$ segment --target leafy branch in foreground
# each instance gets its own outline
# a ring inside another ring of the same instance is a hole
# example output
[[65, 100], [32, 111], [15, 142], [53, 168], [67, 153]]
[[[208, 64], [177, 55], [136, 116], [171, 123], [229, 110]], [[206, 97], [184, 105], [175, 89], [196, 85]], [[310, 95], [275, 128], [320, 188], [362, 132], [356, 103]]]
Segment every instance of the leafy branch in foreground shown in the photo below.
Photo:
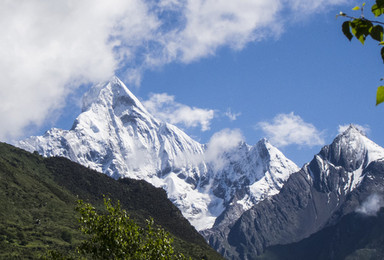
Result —
[[[350, 16], [345, 13], [341, 12], [336, 16], [338, 17], [340, 16], [351, 19], [342, 23], [342, 33], [346, 36], [350, 42], [354, 35], [363, 45], [369, 35], [375, 41], [379, 42], [379, 45], [384, 46], [383, 35], [383, 28], [384, 22], [379, 21], [365, 18], [364, 13], [365, 3], [363, 3], [362, 6], [357, 6], [352, 9], [354, 11], [362, 11], [359, 17]], [[372, 14], [376, 17], [380, 17], [384, 12], [384, 0], [376, 0], [374, 5], [372, 5], [371, 10]], [[384, 86], [379, 86], [377, 90], [376, 99], [376, 105], [384, 102]], [[382, 47], [380, 53], [381, 53], [381, 57], [384, 63], [384, 47]]]
[[150, 260], [187, 259], [181, 254], [176, 254], [172, 245], [173, 240], [165, 230], [158, 227], [154, 227], [154, 223], [153, 219], [147, 220], [146, 228], [139, 227], [129, 216], [125, 210], [121, 209], [120, 202], [118, 202], [116, 207], [113, 207], [110, 199], [104, 198], [104, 204], [107, 212], [104, 214], [99, 214], [91, 204], [79, 200], [76, 209], [80, 214], [79, 222], [81, 231], [89, 237], [83, 241], [77, 249], [77, 256], [65, 256], [58, 252], [49, 252], [44, 259], [76, 259], [78, 257], [82, 259], [86, 258], [93, 259], [121, 259]]

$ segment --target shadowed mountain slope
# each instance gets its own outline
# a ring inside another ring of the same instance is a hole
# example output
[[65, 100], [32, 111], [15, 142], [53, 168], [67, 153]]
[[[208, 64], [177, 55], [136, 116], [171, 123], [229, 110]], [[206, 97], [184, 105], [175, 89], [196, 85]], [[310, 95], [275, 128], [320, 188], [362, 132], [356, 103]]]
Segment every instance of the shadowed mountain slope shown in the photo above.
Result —
[[108, 196], [115, 202], [119, 199], [123, 208], [127, 210], [136, 221], [143, 224], [145, 219], [153, 217], [156, 223], [170, 232], [175, 239], [176, 250], [190, 256], [194, 259], [206, 258], [211, 259], [221, 259], [220, 255], [208, 246], [204, 240], [182, 215], [178, 208], [169, 201], [164, 190], [156, 188], [144, 181], [127, 179], [121, 180], [115, 180], [101, 173], [88, 169], [65, 158], [55, 157], [47, 159], [4, 143], [0, 143], [0, 215], [2, 220], [0, 224], [0, 258], [6, 259], [21, 258], [36, 258], [48, 249], [73, 250], [82, 238], [77, 226], [77, 214], [74, 209], [77, 197], [93, 204], [98, 208], [102, 208], [104, 194]]
[[332, 144], [323, 147], [310, 163], [306, 164], [299, 172], [292, 174], [280, 192], [276, 195], [259, 203], [243, 214], [230, 229], [228, 236], [228, 247], [220, 251], [226, 257], [236, 259], [253, 259], [264, 252], [265, 248], [276, 245], [290, 244], [301, 240], [331, 225], [337, 224], [342, 217], [356, 210], [367, 197], [373, 193], [382, 194], [384, 190], [383, 167], [384, 149], [371, 141], [354, 127], [352, 126], [347, 130], [336, 137]]

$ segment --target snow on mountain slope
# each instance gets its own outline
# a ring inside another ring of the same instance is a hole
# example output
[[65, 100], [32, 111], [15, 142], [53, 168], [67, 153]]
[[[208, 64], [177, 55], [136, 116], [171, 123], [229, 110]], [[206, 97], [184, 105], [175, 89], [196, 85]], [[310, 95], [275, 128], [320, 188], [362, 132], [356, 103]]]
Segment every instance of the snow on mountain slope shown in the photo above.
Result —
[[255, 259], [257, 255], [263, 253], [264, 249], [271, 246], [297, 242], [317, 232], [327, 226], [335, 224], [344, 216], [356, 210], [360, 203], [373, 193], [383, 193], [383, 169], [384, 149], [374, 143], [352, 125], [347, 130], [336, 137], [332, 144], [324, 146], [311, 162], [307, 164], [299, 171], [290, 175], [279, 193], [255, 205], [245, 212], [233, 223], [220, 226], [219, 220], [223, 219], [224, 214], [231, 216], [228, 210], [218, 217], [212, 229], [204, 231], [211, 245], [227, 259]]
[[253, 147], [244, 144], [236, 150], [233, 154], [228, 156], [228, 166], [221, 172], [217, 173], [214, 183], [213, 192], [218, 196], [223, 197], [217, 192], [226, 191], [226, 195], [224, 201], [225, 209], [216, 219], [214, 225], [210, 228], [201, 232], [215, 249], [230, 248], [230, 246], [226, 246], [227, 242], [227, 238], [232, 226], [242, 215], [242, 214], [256, 205], [263, 200], [279, 193], [285, 183], [292, 174], [300, 170], [293, 162], [289, 160], [276, 148], [269, 143], [266, 139], [262, 139]]
[[[289, 160], [276, 148], [269, 143], [266, 139], [262, 139], [254, 146], [250, 146], [243, 143], [231, 151], [226, 152], [226, 157], [227, 163], [224, 168], [216, 172], [213, 176], [213, 184], [211, 188], [216, 195], [225, 199], [225, 202], [230, 203], [235, 194], [243, 190], [244, 196], [235, 203], [241, 204], [245, 210], [254, 204], [268, 197], [278, 193], [291, 173], [298, 171], [299, 169], [293, 162]], [[221, 195], [225, 192], [225, 196]]]
[[[364, 177], [362, 174], [364, 169], [372, 162], [382, 158], [384, 158], [384, 149], [369, 139], [353, 125], [350, 125], [347, 130], [337, 136], [331, 144], [324, 147], [319, 154], [315, 156], [314, 160], [309, 164], [304, 167], [319, 186], [321, 184], [323, 189], [334, 189], [334, 187], [327, 187], [330, 183], [334, 183], [335, 180], [329, 181], [335, 176], [330, 176], [331, 172], [338, 169], [343, 168], [347, 174], [347, 178], [340, 179], [337, 183], [339, 189], [338, 194], [345, 194], [352, 191], [360, 184]], [[315, 164], [320, 170], [319, 173], [314, 173], [310, 166]]]
[[288, 160], [275, 148], [264, 140], [252, 147], [242, 143], [223, 153], [225, 163], [221, 169], [216, 169], [211, 161], [204, 160], [207, 147], [193, 140], [177, 127], [155, 119], [117, 77], [113, 77], [110, 81], [93, 86], [84, 97], [82, 113], [78, 116], [70, 130], [52, 129], [46, 132], [43, 136], [31, 137], [18, 143], [18, 146], [30, 151], [37, 151], [44, 156], [63, 156], [81, 164], [102, 172], [114, 178], [127, 177], [146, 180], [154, 185], [165, 189], [171, 201], [176, 205], [199, 231], [212, 227], [218, 216], [223, 213], [230, 204], [235, 202], [243, 205], [241, 212], [261, 200], [278, 192], [289, 175], [298, 169], [294, 163]]

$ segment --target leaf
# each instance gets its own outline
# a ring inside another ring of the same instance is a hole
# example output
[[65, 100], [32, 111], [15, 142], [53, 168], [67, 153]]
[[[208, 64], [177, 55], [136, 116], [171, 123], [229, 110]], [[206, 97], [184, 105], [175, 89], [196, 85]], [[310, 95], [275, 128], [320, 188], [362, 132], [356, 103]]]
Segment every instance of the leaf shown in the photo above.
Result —
[[379, 104], [384, 102], [384, 86], [379, 86], [377, 90], [376, 99], [376, 106], [379, 105]]
[[356, 7], [352, 8], [352, 10], [356, 11], [361, 9], [360, 8], [359, 6], [354, 6]]
[[361, 30], [359, 26], [356, 26], [352, 23], [351, 22], [352, 32], [359, 41], [363, 44], [364, 44], [365, 39], [363, 34], [362, 34]]
[[358, 18], [360, 19], [355, 19], [351, 22], [350, 23], [351, 29], [352, 27], [352, 32], [359, 41], [364, 45], [365, 39], [370, 33], [372, 29], [373, 25], [371, 21], [361, 18], [363, 19]]
[[371, 37], [375, 40], [381, 42], [383, 41], [383, 27], [379, 25], [375, 25], [377, 26], [373, 26], [370, 33]]
[[380, 8], [384, 8], [384, 0], [376, 0], [376, 5]]
[[350, 23], [349, 21], [345, 21], [342, 25], [342, 30], [344, 34], [348, 39], [350, 41], [352, 40], [353, 36], [350, 31]]
[[382, 7], [381, 9], [377, 4], [373, 4], [375, 5], [372, 5], [372, 13], [377, 17], [383, 14], [384, 11]]
[[371, 6], [373, 7], [371, 9], [373, 14], [377, 17], [383, 14], [384, 12], [384, 2], [383, 0], [379, 0], [375, 2], [377, 3]]
[[381, 50], [381, 56], [384, 63], [384, 47], [382, 47]]
[[365, 40], [365, 39], [364, 35], [361, 34], [358, 38], [358, 39], [364, 46]]

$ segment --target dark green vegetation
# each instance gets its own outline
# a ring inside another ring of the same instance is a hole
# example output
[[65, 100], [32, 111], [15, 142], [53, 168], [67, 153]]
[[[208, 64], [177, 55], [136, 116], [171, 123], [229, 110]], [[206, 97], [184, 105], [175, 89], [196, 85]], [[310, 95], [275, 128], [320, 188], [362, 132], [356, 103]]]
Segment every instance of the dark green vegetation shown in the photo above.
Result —
[[167, 199], [165, 191], [154, 187], [146, 182], [128, 179], [115, 180], [105, 175], [76, 164], [65, 158], [44, 158], [36, 154], [32, 154], [4, 143], [0, 143], [0, 259], [36, 259], [48, 250], [55, 250], [65, 252], [73, 252], [84, 238], [79, 229], [78, 220], [79, 215], [75, 212], [76, 202], [78, 198], [90, 203], [100, 210], [103, 208], [103, 195], [107, 196], [114, 202], [119, 200], [123, 209], [127, 210], [132, 219], [142, 226], [146, 225], [145, 220], [152, 217], [156, 225], [160, 225], [171, 234], [174, 239], [174, 246], [176, 251], [194, 259], [221, 259], [220, 255], [210, 248], [203, 239], [182, 215], [180, 211]]
[[[147, 220], [147, 227], [141, 227], [130, 218], [126, 210], [121, 209], [119, 201], [116, 206], [112, 205], [112, 200], [104, 198], [104, 203], [106, 212], [99, 212], [90, 204], [79, 200], [76, 209], [80, 214], [79, 223], [80, 221], [80, 230], [87, 235], [87, 239], [82, 241], [76, 252], [76, 259], [84, 257], [103, 260], [108, 259], [158, 260], [181, 260], [186, 259], [183, 255], [175, 252], [172, 244], [173, 240], [165, 230], [160, 227], [155, 227], [153, 219]], [[57, 252], [48, 252], [51, 254], [61, 254]], [[49, 258], [57, 259], [56, 255]], [[73, 258], [69, 255], [68, 260]]]
[[[361, 11], [361, 16], [357, 17], [350, 16], [342, 12], [336, 16], [341, 16], [351, 19], [342, 23], [342, 30], [345, 36], [351, 41], [354, 35], [363, 45], [368, 36], [379, 43], [379, 45], [384, 46], [383, 36], [384, 30], [381, 25], [384, 25], [383, 22], [371, 19], [367, 19], [364, 14], [365, 4], [364, 2], [361, 7], [357, 6], [352, 9], [355, 11]], [[375, 18], [382, 16], [384, 13], [384, 0], [375, 0], [375, 4], [372, 5], [371, 11]], [[377, 90], [376, 99], [376, 105], [384, 102], [384, 86], [379, 86]], [[381, 47], [381, 56], [384, 63], [384, 47]]]
[[288, 260], [301, 259], [344, 259], [348, 260], [361, 259], [384, 259], [384, 209], [383, 207], [377, 216], [368, 216], [356, 213], [352, 213], [344, 216], [338, 224], [326, 228], [299, 242], [287, 245], [270, 247], [259, 259], [284, 259]]

